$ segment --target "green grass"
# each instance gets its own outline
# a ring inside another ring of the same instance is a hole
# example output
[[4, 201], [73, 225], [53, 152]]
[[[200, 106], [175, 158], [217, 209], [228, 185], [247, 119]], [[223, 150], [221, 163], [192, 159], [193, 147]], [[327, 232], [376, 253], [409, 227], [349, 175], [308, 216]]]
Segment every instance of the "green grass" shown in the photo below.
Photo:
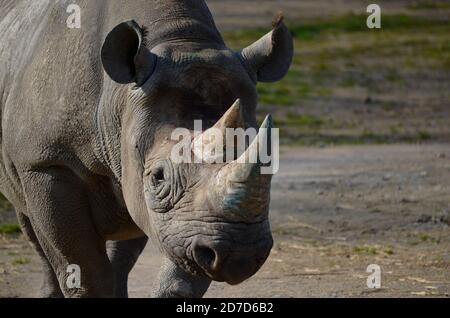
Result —
[[[295, 38], [306, 40], [312, 40], [325, 32], [341, 33], [360, 32], [368, 31], [367, 24], [366, 26], [367, 15], [363, 14], [348, 14], [346, 15], [333, 17], [326, 19], [317, 19], [313, 22], [298, 24], [292, 28], [292, 32]], [[391, 15], [383, 14], [381, 20], [381, 29], [373, 29], [369, 31], [381, 32], [383, 30], [402, 30], [435, 25], [437, 21], [401, 14]]]
[[21, 231], [21, 229], [19, 225], [17, 224], [0, 224], [0, 234], [7, 234], [20, 233]]
[[408, 5], [407, 8], [414, 10], [443, 10], [450, 9], [450, 3], [442, 1], [441, 1], [421, 0], [423, 1], [416, 1]]
[[353, 248], [353, 252], [360, 254], [374, 255], [378, 254], [378, 252], [377, 248], [373, 246], [363, 245], [361, 246], [354, 246]]
[[362, 245], [358, 245], [353, 247], [353, 252], [359, 254], [373, 255], [377, 255], [381, 253], [383, 253], [388, 256], [393, 255], [394, 253], [393, 249], [391, 246], [385, 247], [384, 248], [380, 246]]
[[418, 235], [419, 239], [423, 242], [428, 242], [437, 244], [440, 243], [440, 239], [432, 236], [427, 233], [419, 233]]
[[[319, 18], [307, 21], [294, 23], [290, 21], [285, 22], [288, 24], [294, 38], [300, 40], [315, 40], [320, 36], [328, 32], [335, 34], [359, 32], [371, 32], [394, 31], [405, 30], [409, 31], [413, 29], [421, 29], [425, 27], [440, 26], [446, 25], [447, 21], [442, 21], [413, 16], [404, 14], [382, 14], [381, 29], [373, 29], [369, 30], [366, 25], [367, 15], [363, 14], [354, 14], [350, 13], [345, 15], [326, 18]], [[224, 37], [226, 41], [232, 48], [239, 49], [251, 43], [269, 31], [269, 28], [258, 28], [254, 29], [249, 29], [225, 32]]]
[[392, 247], [388, 247], [384, 249], [384, 253], [388, 255], [393, 255], [394, 253], [393, 249]]
[[430, 133], [424, 130], [420, 130], [418, 133], [418, 139], [422, 141], [425, 141], [431, 139], [432, 137]]
[[[393, 15], [382, 13], [382, 28], [369, 30], [366, 25], [367, 15], [350, 14], [304, 21], [286, 21], [294, 36], [295, 48], [293, 63], [285, 78], [275, 83], [258, 83], [259, 104], [286, 107], [282, 115], [274, 114], [285, 139], [302, 144], [351, 144], [405, 142], [426, 142], [436, 137], [422, 128], [414, 135], [407, 135], [395, 128], [381, 132], [362, 131], [357, 121], [354, 127], [345, 126], [335, 127], [331, 120], [309, 124], [304, 122], [305, 118], [293, 118], [296, 111], [292, 108], [302, 106], [302, 113], [308, 113], [307, 108], [311, 105], [326, 105], [339, 98], [344, 91], [347, 97], [356, 92], [365, 91], [368, 96], [396, 93], [412, 88], [431, 75], [450, 71], [450, 23], [435, 19], [399, 14]], [[269, 27], [264, 28], [227, 32], [223, 36], [231, 48], [238, 50], [248, 45], [269, 31]], [[409, 95], [405, 93], [402, 99], [370, 104], [371, 108], [395, 112], [397, 106], [403, 106]], [[335, 129], [333, 135], [320, 134], [326, 129]], [[298, 138], [299, 133], [293, 133], [296, 128], [301, 129], [301, 137], [306, 135], [306, 139]], [[332, 118], [333, 109], [327, 112], [327, 117]], [[348, 135], [348, 129], [352, 130], [352, 136]], [[312, 136], [307, 136], [309, 128]], [[347, 131], [340, 133], [339, 128]]]
[[381, 33], [384, 31], [407, 31], [421, 29], [427, 27], [446, 25], [446, 22], [403, 14], [397, 14], [391, 15], [387, 14], [383, 14], [381, 20], [381, 29], [368, 29], [366, 23], [367, 15], [363, 14], [348, 14], [346, 15], [333, 17], [326, 19], [318, 19], [313, 22], [296, 25], [292, 30], [294, 37], [305, 40], [306, 39], [312, 39], [326, 32], [331, 32], [335, 34], [342, 33], [365, 32], [377, 32]]
[[13, 259], [11, 263], [14, 265], [25, 265], [30, 263], [32, 261], [29, 258], [25, 257], [19, 257], [14, 259]]
[[[450, 69], [450, 40], [448, 36], [450, 27], [447, 22], [433, 20], [401, 14], [393, 15], [383, 14], [382, 21], [382, 29], [376, 30], [369, 30], [366, 25], [366, 15], [347, 14], [326, 19], [320, 19], [298, 23], [287, 22], [294, 36], [295, 44], [295, 54], [293, 64], [287, 75], [282, 81], [275, 83], [261, 83], [257, 86], [261, 104], [289, 106], [296, 105], [309, 98], [324, 97], [332, 96], [335, 88], [361, 86], [376, 90], [380, 84], [379, 78], [374, 75], [381, 73], [387, 81], [400, 85], [405, 84], [405, 80], [400, 71], [407, 65], [397, 64], [391, 66], [378, 63], [367, 65], [367, 61], [390, 59], [397, 57], [403, 57], [404, 62], [413, 67], [417, 67], [417, 61], [421, 59], [429, 60], [432, 65], [437, 69], [445, 68]], [[269, 29], [254, 29], [224, 33], [227, 44], [231, 47], [238, 50], [248, 45], [266, 33]], [[430, 34], [434, 35], [435, 39], [429, 40]]]
[[301, 127], [299, 126], [308, 127], [313, 127], [317, 128], [321, 126], [325, 123], [325, 120], [316, 116], [308, 114], [298, 114], [289, 112], [286, 116], [286, 119], [284, 123], [289, 126], [294, 126]]
[[276, 83], [271, 85], [262, 83], [258, 84], [258, 88], [259, 98], [261, 103], [271, 105], [271, 104], [280, 105], [291, 105], [295, 102], [294, 97], [295, 92], [290, 86], [282, 84]]

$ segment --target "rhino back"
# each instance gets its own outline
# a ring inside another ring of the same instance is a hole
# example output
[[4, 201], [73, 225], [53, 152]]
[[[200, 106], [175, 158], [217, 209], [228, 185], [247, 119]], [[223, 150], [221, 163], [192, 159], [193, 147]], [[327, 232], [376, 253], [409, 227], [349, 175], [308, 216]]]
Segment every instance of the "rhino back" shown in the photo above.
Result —
[[83, 158], [83, 150], [91, 141], [94, 134], [94, 128], [92, 119], [101, 90], [103, 76], [99, 61], [98, 54], [101, 38], [101, 5], [92, 6], [83, 12], [84, 26], [80, 29], [69, 29], [66, 25], [68, 1], [34, 1], [25, 0], [6, 5], [8, 12], [0, 23], [0, 31], [2, 37], [0, 49], [1, 72], [2, 144], [4, 161], [12, 160], [15, 166], [26, 165], [47, 160], [67, 160], [70, 153], [69, 148]]

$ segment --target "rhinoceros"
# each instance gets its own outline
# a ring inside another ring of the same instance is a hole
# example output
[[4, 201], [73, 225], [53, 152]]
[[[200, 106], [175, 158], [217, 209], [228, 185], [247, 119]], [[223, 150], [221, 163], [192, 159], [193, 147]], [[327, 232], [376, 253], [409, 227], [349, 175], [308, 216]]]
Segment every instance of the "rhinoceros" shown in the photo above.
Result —
[[[163, 253], [164, 260], [152, 295], [156, 297], [202, 297], [213, 280], [236, 285], [254, 275], [265, 261], [273, 244], [268, 217], [271, 175], [261, 174], [262, 161], [240, 162], [236, 160], [216, 163], [205, 162], [177, 163], [171, 160], [171, 150], [177, 143], [170, 137], [173, 129], [183, 127], [194, 134], [194, 120], [201, 120], [205, 128], [258, 128], [255, 112], [258, 98], [255, 84], [280, 80], [288, 72], [293, 54], [292, 36], [280, 17], [269, 33], [240, 51], [233, 51], [226, 46], [205, 2], [200, 0], [77, 0], [81, 21], [79, 28], [68, 27], [68, 7], [73, 0], [3, 0], [0, 4], [0, 85], [1, 125], [0, 190], [14, 206], [22, 230], [40, 256], [43, 266], [43, 280], [40, 290], [41, 297], [128, 297], [128, 275], [150, 237]], [[79, 271], [78, 283], [71, 281], [77, 267]], [[269, 116], [262, 126], [272, 128]]]

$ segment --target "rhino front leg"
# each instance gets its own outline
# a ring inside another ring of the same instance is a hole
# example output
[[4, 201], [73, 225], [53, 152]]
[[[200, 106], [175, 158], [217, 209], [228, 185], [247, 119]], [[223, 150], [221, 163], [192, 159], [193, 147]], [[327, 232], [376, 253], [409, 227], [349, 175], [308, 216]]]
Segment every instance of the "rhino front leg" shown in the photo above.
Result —
[[[113, 270], [106, 252], [105, 241], [93, 223], [89, 204], [88, 193], [80, 179], [69, 170], [59, 167], [51, 167], [44, 170], [27, 172], [22, 177], [25, 193], [29, 219], [38, 241], [56, 275], [61, 291], [65, 297], [114, 297], [114, 279]], [[78, 276], [76, 268], [80, 269]]]
[[106, 245], [108, 256], [112, 265], [114, 273], [114, 291], [115, 297], [124, 298], [128, 298], [128, 276], [139, 256], [145, 247], [148, 240], [146, 236], [139, 238], [130, 240], [118, 241], [107, 241]]
[[205, 277], [195, 276], [188, 273], [181, 269], [165, 257], [158, 279], [158, 282], [154, 291], [153, 292], [152, 297], [159, 298], [198, 298], [203, 297], [210, 285], [211, 281], [209, 278]]
[[29, 218], [24, 214], [17, 210], [16, 213], [18, 220], [23, 232], [30, 242], [40, 257], [42, 264], [42, 274], [43, 272], [42, 282], [39, 293], [39, 297], [46, 298], [63, 298], [63, 295], [59, 286], [59, 283], [55, 274], [47, 258], [42, 249], [31, 225]]

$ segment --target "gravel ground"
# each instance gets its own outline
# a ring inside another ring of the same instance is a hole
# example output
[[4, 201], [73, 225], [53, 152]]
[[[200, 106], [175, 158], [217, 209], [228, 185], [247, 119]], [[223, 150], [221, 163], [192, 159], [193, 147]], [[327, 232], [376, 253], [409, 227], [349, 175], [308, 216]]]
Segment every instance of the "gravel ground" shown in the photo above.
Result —
[[[231, 286], [221, 283], [213, 283], [206, 297], [416, 297], [429, 296], [448, 297], [450, 292], [450, 194], [450, 145], [390, 145], [386, 146], [349, 146], [318, 148], [298, 148], [282, 149], [280, 169], [273, 182], [271, 215], [275, 244], [268, 261], [256, 275], [238, 286]], [[36, 295], [40, 280], [40, 266], [37, 257], [22, 236], [7, 236], [0, 237], [0, 297], [31, 297]], [[148, 297], [162, 258], [159, 253], [150, 243], [130, 275], [130, 297]], [[370, 289], [365, 285], [369, 274], [365, 271], [370, 263], [381, 266], [382, 280], [380, 289]]]

